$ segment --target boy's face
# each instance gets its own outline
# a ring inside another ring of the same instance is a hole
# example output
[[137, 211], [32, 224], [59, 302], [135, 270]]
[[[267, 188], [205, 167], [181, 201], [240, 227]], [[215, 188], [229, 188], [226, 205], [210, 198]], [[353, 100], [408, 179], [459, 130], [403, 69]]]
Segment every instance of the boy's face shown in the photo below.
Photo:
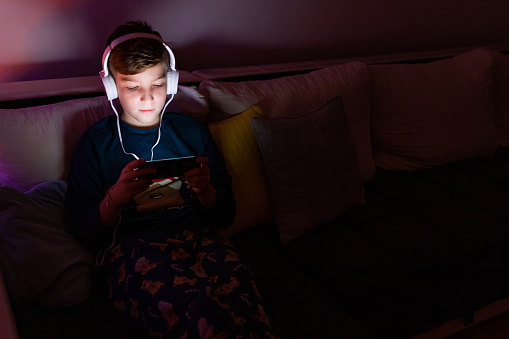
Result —
[[142, 72], [134, 75], [127, 75], [116, 73], [115, 77], [118, 94], [119, 99], [123, 109], [122, 120], [131, 126], [138, 128], [151, 128], [160, 124], [160, 114], [166, 102], [167, 83], [166, 82], [166, 67], [162, 62]]

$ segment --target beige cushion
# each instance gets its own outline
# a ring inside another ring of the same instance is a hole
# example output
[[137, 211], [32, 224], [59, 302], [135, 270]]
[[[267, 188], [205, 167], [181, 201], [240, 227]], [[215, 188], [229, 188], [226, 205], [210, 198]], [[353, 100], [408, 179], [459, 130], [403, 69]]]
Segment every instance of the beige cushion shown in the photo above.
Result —
[[490, 52], [479, 49], [451, 58], [427, 63], [415, 64], [369, 65], [372, 84], [371, 96], [372, 100], [371, 132], [375, 162], [380, 167], [392, 170], [415, 170], [428, 168], [470, 157], [493, 154], [497, 146], [497, 136], [494, 122], [493, 107], [493, 59]]
[[45, 181], [65, 179], [75, 144], [86, 129], [93, 123], [113, 113], [104, 96], [95, 98], [79, 99], [55, 104], [28, 108], [0, 110], [0, 184], [17, 188], [23, 191], [28, 190], [36, 184]]
[[343, 97], [346, 115], [349, 125], [357, 154], [362, 179], [366, 181], [373, 176], [375, 170], [374, 163], [371, 153], [371, 145], [369, 128], [370, 98], [369, 76], [365, 62], [352, 62], [347, 64], [328, 67], [305, 74], [285, 77], [269, 80], [238, 82], [226, 82], [204, 81], [200, 83], [199, 90], [209, 99], [210, 111], [209, 120], [214, 122], [242, 112], [255, 105], [260, 106], [264, 112], [265, 117], [293, 117], [302, 115], [318, 106], [326, 103], [339, 94]]

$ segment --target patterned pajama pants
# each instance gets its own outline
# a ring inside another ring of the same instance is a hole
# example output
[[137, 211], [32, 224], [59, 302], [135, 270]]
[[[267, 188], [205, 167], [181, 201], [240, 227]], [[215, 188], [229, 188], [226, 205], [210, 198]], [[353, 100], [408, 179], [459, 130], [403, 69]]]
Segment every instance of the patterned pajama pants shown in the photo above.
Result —
[[278, 332], [272, 328], [260, 302], [260, 297], [249, 269], [240, 261], [237, 253], [228, 242], [214, 231], [206, 229], [200, 232], [185, 231], [169, 238], [156, 235], [145, 236], [141, 239], [134, 237], [122, 241], [114, 247], [107, 251], [105, 264], [110, 283], [110, 294], [115, 307], [146, 332], [155, 337], [162, 338], [278, 338]]

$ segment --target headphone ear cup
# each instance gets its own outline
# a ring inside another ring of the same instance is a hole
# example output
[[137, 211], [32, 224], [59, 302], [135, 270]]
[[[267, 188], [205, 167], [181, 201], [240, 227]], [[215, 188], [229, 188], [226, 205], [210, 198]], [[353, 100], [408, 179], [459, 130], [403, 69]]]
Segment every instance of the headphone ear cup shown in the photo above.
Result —
[[111, 101], [117, 98], [118, 97], [118, 93], [115, 81], [111, 75], [106, 76], [104, 75], [104, 71], [101, 71], [100, 74], [101, 79], [103, 83], [108, 100]]
[[178, 89], [178, 85], [179, 75], [178, 71], [174, 70], [171, 70], [167, 72], [167, 94], [176, 94]]

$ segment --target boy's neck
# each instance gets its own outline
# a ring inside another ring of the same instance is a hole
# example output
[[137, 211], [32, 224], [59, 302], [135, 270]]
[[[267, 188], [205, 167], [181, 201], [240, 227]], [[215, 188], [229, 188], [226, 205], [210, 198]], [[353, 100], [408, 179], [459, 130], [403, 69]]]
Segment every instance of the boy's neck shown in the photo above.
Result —
[[151, 124], [144, 125], [139, 123], [135, 120], [130, 118], [127, 114], [123, 113], [122, 115], [121, 113], [120, 119], [125, 123], [131, 127], [134, 128], [142, 130], [151, 129], [159, 126], [160, 124], [161, 115], [159, 113], [159, 119], [155, 122]]

